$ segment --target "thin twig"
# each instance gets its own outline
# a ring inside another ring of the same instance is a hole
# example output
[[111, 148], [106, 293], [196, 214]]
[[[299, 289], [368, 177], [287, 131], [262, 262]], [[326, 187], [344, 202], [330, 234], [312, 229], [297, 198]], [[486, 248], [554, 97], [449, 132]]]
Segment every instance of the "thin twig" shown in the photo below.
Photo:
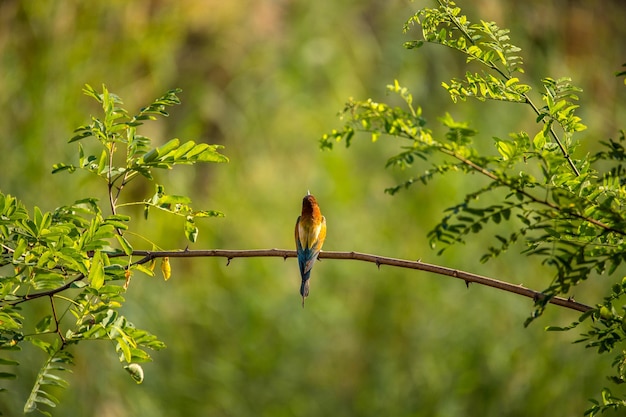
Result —
[[112, 214], [115, 215], [116, 213], [115, 200], [113, 196], [113, 189], [114, 185], [112, 179], [113, 156], [115, 149], [115, 145], [112, 141], [107, 147], [108, 153], [108, 170], [107, 179], [109, 199], [110, 206]]
[[55, 322], [55, 330], [54, 330], [60, 338], [63, 345], [64, 345], [66, 341], [64, 336], [62, 334], [60, 328], [60, 320], [57, 315], [53, 295], [49, 295], [50, 305], [51, 303], [51, 309], [53, 314], [53, 318]]

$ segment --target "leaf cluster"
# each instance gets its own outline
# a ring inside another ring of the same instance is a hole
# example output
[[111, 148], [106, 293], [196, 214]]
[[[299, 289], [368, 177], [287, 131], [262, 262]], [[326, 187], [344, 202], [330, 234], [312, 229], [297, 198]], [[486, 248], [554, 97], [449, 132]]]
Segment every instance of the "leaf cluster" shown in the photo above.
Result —
[[[43, 350], [47, 358], [36, 378], [30, 395], [24, 406], [24, 412], [39, 411], [48, 415], [47, 407], [55, 407], [58, 402], [50, 389], [65, 388], [68, 384], [62, 375], [73, 363], [72, 347], [85, 341], [105, 340], [110, 342], [124, 368], [137, 383], [143, 382], [143, 370], [139, 364], [151, 360], [149, 351], [165, 348], [164, 344], [148, 331], [137, 328], [119, 311], [125, 302], [124, 295], [135, 271], [154, 276], [155, 262], [133, 261], [133, 245], [126, 237], [132, 217], [118, 212], [126, 206], [142, 204], [146, 218], [150, 209], [162, 210], [185, 218], [184, 233], [190, 241], [195, 241], [198, 234], [195, 218], [222, 215], [217, 211], [193, 210], [189, 197], [165, 194], [164, 185], [156, 184], [154, 194], [142, 201], [119, 201], [122, 190], [131, 181], [137, 178], [153, 181], [153, 169], [169, 169], [178, 164], [194, 164], [200, 162], [224, 162], [228, 159], [218, 152], [220, 146], [173, 139], [161, 146], [153, 147], [150, 139], [139, 134], [137, 129], [146, 121], [167, 115], [166, 107], [180, 103], [175, 90], [170, 91], [131, 117], [121, 105], [121, 99], [104, 87], [100, 94], [88, 85], [83, 91], [102, 105], [103, 118], [93, 117], [91, 124], [79, 127], [69, 142], [78, 142], [78, 164], [56, 164], [52, 172], [68, 172], [85, 171], [106, 181], [109, 197], [107, 215], [96, 198], [86, 198], [46, 213], [36, 206], [31, 213], [14, 197], [0, 193], [0, 352], [0, 366], [7, 370], [0, 373], [0, 378], [13, 380], [17, 376], [13, 369], [19, 362], [6, 355], [20, 350], [23, 343], [29, 343]], [[47, 313], [34, 319], [22, 315], [22, 304], [38, 299], [47, 300]], [[102, 152], [95, 155], [87, 155], [80, 141], [95, 139]], [[163, 259], [161, 269], [166, 280], [172, 273], [168, 261]], [[117, 163], [116, 152], [123, 153], [122, 163]]]
[[[194, 222], [195, 217], [222, 216], [218, 211], [195, 211], [190, 206], [190, 198], [182, 196], [166, 196], [162, 185], [157, 185], [157, 193], [143, 202], [129, 202], [118, 205], [118, 199], [125, 186], [139, 175], [153, 181], [152, 170], [157, 169], [172, 169], [175, 164], [194, 164], [200, 162], [227, 162], [228, 158], [218, 151], [224, 147], [191, 141], [181, 142], [177, 137], [158, 147], [151, 146], [151, 139], [138, 133], [137, 128], [147, 120], [155, 120], [157, 116], [167, 116], [166, 107], [181, 103], [176, 94], [181, 90], [171, 90], [132, 116], [121, 106], [122, 100], [103, 86], [103, 92], [99, 93], [87, 84], [83, 92], [100, 103], [104, 114], [103, 118], [92, 117], [92, 124], [78, 127], [69, 142], [81, 141], [87, 138], [97, 138], [102, 149], [99, 155], [86, 155], [82, 145], [78, 149], [79, 160], [77, 165], [61, 163], [53, 165], [53, 173], [65, 171], [72, 173], [79, 169], [86, 171], [105, 180], [108, 187], [112, 212], [116, 213], [117, 207], [144, 204], [146, 218], [150, 208], [157, 208], [185, 218], [184, 231], [188, 239], [193, 242], [197, 239], [198, 230]], [[123, 164], [116, 165], [115, 155], [119, 152], [121, 147], [124, 155]]]
[[[401, 98], [404, 106], [396, 107], [369, 99], [348, 101], [340, 116], [345, 122], [343, 128], [332, 131], [321, 138], [321, 148], [330, 149], [341, 140], [349, 147], [356, 134], [367, 135], [375, 142], [383, 138], [398, 140], [400, 151], [388, 159], [386, 166], [408, 170], [418, 163], [430, 165], [419, 174], [386, 191], [392, 194], [419, 184], [426, 184], [436, 176], [456, 172], [481, 176], [486, 184], [468, 192], [463, 199], [446, 210], [441, 221], [428, 233], [432, 247], [441, 246], [439, 254], [452, 244], [464, 243], [469, 236], [484, 232], [488, 224], [499, 226], [507, 222], [509, 233], [496, 233], [481, 260], [485, 262], [498, 256], [518, 244], [523, 245], [522, 253], [538, 259], [554, 271], [526, 324], [541, 315], [550, 299], [556, 296], [570, 297], [574, 287], [586, 280], [599, 275], [612, 275], [626, 259], [626, 214], [626, 188], [624, 134], [617, 140], [604, 141], [605, 151], [575, 159], [578, 133], [587, 128], [576, 114], [579, 89], [569, 78], [544, 78], [539, 82], [542, 105], [531, 96], [532, 88], [512, 75], [524, 73], [519, 48], [510, 43], [509, 32], [492, 22], [472, 23], [453, 2], [440, 0], [437, 8], [424, 8], [409, 19], [405, 26], [405, 32], [415, 25], [420, 25], [423, 39], [406, 43], [405, 47], [412, 49], [431, 43], [445, 46], [466, 56], [467, 61], [482, 66], [482, 72], [467, 72], [464, 77], [441, 83], [454, 103], [472, 98], [482, 101], [489, 99], [530, 107], [536, 115], [537, 128], [530, 131], [511, 132], [507, 138], [493, 138], [493, 153], [487, 153], [474, 143], [482, 136], [466, 122], [453, 120], [449, 113], [439, 118], [439, 135], [429, 128], [420, 107], [415, 105], [410, 90], [396, 82], [387, 89]], [[597, 329], [585, 335], [594, 341], [590, 346], [602, 346], [600, 353], [609, 351], [626, 340], [623, 329], [601, 332]], [[618, 379], [623, 370], [618, 367]]]

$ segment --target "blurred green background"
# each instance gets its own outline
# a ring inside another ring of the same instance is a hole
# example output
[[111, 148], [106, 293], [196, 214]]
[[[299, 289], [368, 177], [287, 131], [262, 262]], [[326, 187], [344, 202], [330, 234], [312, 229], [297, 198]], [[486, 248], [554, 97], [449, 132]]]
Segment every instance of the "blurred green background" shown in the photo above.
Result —
[[[402, 49], [402, 42], [419, 37], [417, 31], [403, 36], [402, 25], [413, 12], [434, 2], [383, 1], [209, 0], [158, 1], [0, 1], [0, 150], [3, 168], [0, 190], [48, 210], [87, 196], [105, 197], [103, 184], [82, 174], [49, 175], [54, 162], [75, 162], [76, 146], [66, 144], [74, 129], [99, 110], [80, 90], [86, 82], [98, 88], [103, 82], [134, 111], [171, 88], [181, 87], [183, 104], [171, 109], [171, 117], [145, 126], [143, 133], [161, 143], [174, 137], [224, 145], [230, 164], [183, 167], [157, 174], [169, 193], [191, 195], [196, 208], [221, 210], [227, 217], [199, 221], [200, 237], [191, 249], [293, 248], [293, 226], [307, 189], [316, 196], [329, 223], [325, 250], [359, 251], [447, 265], [539, 289], [548, 286], [552, 274], [535, 260], [510, 253], [483, 266], [477, 261], [491, 242], [488, 232], [437, 257], [425, 237], [443, 212], [481, 182], [478, 177], [451, 176], [391, 197], [382, 190], [418, 173], [384, 170], [384, 163], [398, 148], [394, 140], [355, 141], [352, 148], [320, 152], [318, 137], [341, 124], [336, 115], [348, 97], [391, 100], [384, 88], [395, 79], [412, 90], [432, 128], [440, 132], [435, 119], [446, 112], [480, 130], [480, 140], [490, 150], [493, 136], [505, 137], [510, 131], [538, 129], [528, 108], [509, 104], [470, 102], [452, 105], [439, 83], [466, 71], [463, 58], [444, 48], [428, 46], [413, 52]], [[315, 266], [307, 308], [300, 308], [298, 268], [294, 259], [235, 259], [228, 267], [222, 258], [172, 260], [172, 280], [134, 276], [123, 311], [133, 323], [158, 335], [169, 346], [145, 366], [146, 381], [137, 386], [121, 367], [110, 343], [79, 345], [69, 390], [57, 393], [62, 401], [54, 415], [114, 417], [139, 416], [579, 416], [604, 385], [610, 361], [574, 344], [576, 333], [545, 333], [544, 325], [568, 325], [578, 314], [553, 307], [527, 330], [521, 325], [532, 309], [531, 301], [513, 295], [417, 271], [398, 270], [350, 261], [321, 261]], [[586, 91], [581, 96], [583, 122], [589, 124], [578, 157], [598, 149], [597, 142], [616, 135], [625, 117], [624, 85], [614, 74], [626, 60], [626, 8], [622, 1], [459, 1], [471, 20], [491, 20], [511, 29], [512, 42], [522, 47], [527, 70], [523, 80], [535, 86], [541, 77], [569, 76]], [[19, 415], [44, 356], [26, 347], [17, 380], [5, 385], [11, 392], [0, 395], [0, 410], [6, 415]], [[146, 222], [137, 211], [128, 211], [137, 221], [133, 230], [170, 249], [186, 247], [181, 221], [157, 214]], [[607, 279], [578, 288], [577, 301], [595, 303]], [[142, 199], [152, 194], [154, 185], [138, 184], [129, 189], [129, 198]]]

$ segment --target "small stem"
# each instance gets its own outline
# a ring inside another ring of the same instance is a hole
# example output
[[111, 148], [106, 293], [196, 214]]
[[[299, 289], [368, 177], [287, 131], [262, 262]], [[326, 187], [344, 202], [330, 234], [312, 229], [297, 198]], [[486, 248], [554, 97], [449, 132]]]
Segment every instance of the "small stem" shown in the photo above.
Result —
[[133, 172], [126, 170], [123, 175], [121, 174], [113, 180], [113, 185], [118, 179], [122, 179], [121, 183], [118, 188], [117, 186], [117, 191], [114, 200], [116, 207], [120, 207], [120, 205], [116, 205], [122, 190], [129, 181], [135, 176], [136, 172], [137, 171], [131, 171]]
[[56, 308], [54, 302], [53, 295], [51, 294], [50, 293], [49, 297], [51, 305], [51, 309], [53, 314], [53, 316], [55, 323], [55, 328], [54, 332], [57, 333], [61, 340], [63, 346], [65, 343], [65, 339], [63, 335], [61, 333], [59, 325], [60, 320], [59, 320], [56, 312]]
[[113, 196], [114, 181], [113, 180], [112, 175], [113, 157], [115, 145], [113, 141], [108, 144], [109, 157], [108, 172], [107, 178], [108, 188], [109, 200], [112, 214], [116, 214], [116, 205], [115, 207], [116, 200]]

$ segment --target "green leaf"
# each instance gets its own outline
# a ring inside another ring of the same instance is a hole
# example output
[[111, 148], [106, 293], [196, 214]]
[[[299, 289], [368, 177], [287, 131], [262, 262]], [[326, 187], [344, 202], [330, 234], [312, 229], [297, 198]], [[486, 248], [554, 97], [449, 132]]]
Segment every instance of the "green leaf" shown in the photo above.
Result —
[[546, 144], [546, 138], [543, 130], [542, 130], [537, 133], [533, 139], [533, 144], [535, 149], [540, 150], [544, 148]]
[[116, 234], [115, 236], [117, 240], [125, 254], [129, 256], [132, 255], [133, 249], [129, 242], [122, 236]]
[[155, 148], [144, 154], [138, 162], [139, 165], [147, 164], [152, 162], [156, 160], [159, 156], [159, 152], [157, 148]]
[[[108, 219], [107, 218], [106, 223], [120, 230], [127, 230], [129, 225], [124, 222], [121, 222], [116, 220], [110, 219]], [[118, 236], [117, 234], [116, 237]]]
[[194, 217], [187, 217], [185, 222], [184, 229], [185, 234], [187, 238], [190, 242], [196, 242], [198, 235], [198, 229], [195, 225], [193, 218]]
[[504, 161], [511, 160], [509, 159], [513, 158], [516, 152], [516, 146], [514, 142], [501, 140], [497, 138], [494, 138], [498, 152], [500, 153]]
[[121, 351], [120, 356], [121, 354], [121, 359], [129, 363], [132, 359], [131, 349], [127, 341], [124, 337], [119, 337], [115, 339], [117, 343], [116, 350], [117, 350]]
[[151, 269], [143, 265], [138, 265], [140, 264], [132, 266], [134, 267], [132, 268], [135, 269], [149, 276], [154, 276], [154, 271]]
[[176, 149], [180, 146], [180, 140], [177, 138], [175, 138], [170, 140], [163, 145], [157, 148], [158, 153], [159, 157], [161, 157]]
[[68, 143], [72, 143], [83, 139], [89, 137], [93, 136], [93, 132], [92, 132], [90, 127], [86, 126], [75, 130], [75, 132], [80, 132], [69, 139]]
[[105, 170], [107, 166], [108, 158], [108, 154], [106, 150], [103, 150], [101, 153], [97, 169], [97, 174], [101, 174], [105, 173]]
[[66, 365], [72, 363], [72, 356], [68, 352], [61, 350], [51, 351], [49, 357], [42, 368], [40, 369], [30, 394], [24, 406], [24, 413], [29, 413], [37, 410], [46, 415], [50, 415], [47, 411], [40, 409], [40, 406], [56, 407], [59, 402], [57, 398], [45, 390], [50, 386], [54, 386], [64, 388], [68, 386], [67, 382], [51, 372], [67, 371]]
[[65, 171], [69, 171], [67, 172], [72, 173], [76, 171], [76, 167], [73, 165], [67, 165], [63, 163], [58, 163], [53, 165], [52, 173], [54, 174], [60, 172]]
[[50, 328], [50, 325], [52, 321], [52, 317], [51, 315], [47, 315], [40, 320], [35, 327], [36, 332], [39, 333], [47, 332]]
[[28, 245], [28, 243], [26, 239], [20, 238], [16, 247], [13, 254], [13, 260], [15, 261], [19, 261], [19, 259], [25, 252]]
[[420, 47], [423, 46], [424, 42], [423, 40], [416, 40], [412, 41], [408, 41], [403, 44], [403, 47], [407, 49], [415, 49]]
[[85, 84], [85, 86], [82, 91], [86, 95], [93, 98], [98, 102], [102, 102], [102, 99], [99, 93], [97, 93], [95, 89], [88, 84]]
[[189, 141], [185, 142], [176, 149], [171, 156], [172, 156], [173, 160], [176, 161], [180, 160], [184, 157], [187, 157], [187, 153], [191, 151], [196, 145], [194, 141]]
[[193, 217], [197, 218], [200, 217], [224, 217], [224, 215], [222, 212], [211, 210], [200, 210], [202, 211], [197, 211], [193, 212]]
[[97, 289], [101, 288], [104, 283], [105, 274], [104, 271], [104, 264], [102, 258], [102, 254], [100, 250], [96, 250], [91, 260], [91, 266], [89, 270], [89, 274], [88, 278], [91, 287], [97, 290]]
[[52, 344], [35, 337], [31, 337], [27, 339], [31, 344], [37, 347], [38, 347], [46, 352], [46, 353], [51, 354], [51, 353], [53, 349]]
[[219, 152], [216, 150], [224, 148], [220, 145], [209, 145], [209, 147], [205, 149], [199, 154], [196, 156], [196, 160], [200, 162], [209, 162], [224, 163], [229, 162], [229, 158]]

